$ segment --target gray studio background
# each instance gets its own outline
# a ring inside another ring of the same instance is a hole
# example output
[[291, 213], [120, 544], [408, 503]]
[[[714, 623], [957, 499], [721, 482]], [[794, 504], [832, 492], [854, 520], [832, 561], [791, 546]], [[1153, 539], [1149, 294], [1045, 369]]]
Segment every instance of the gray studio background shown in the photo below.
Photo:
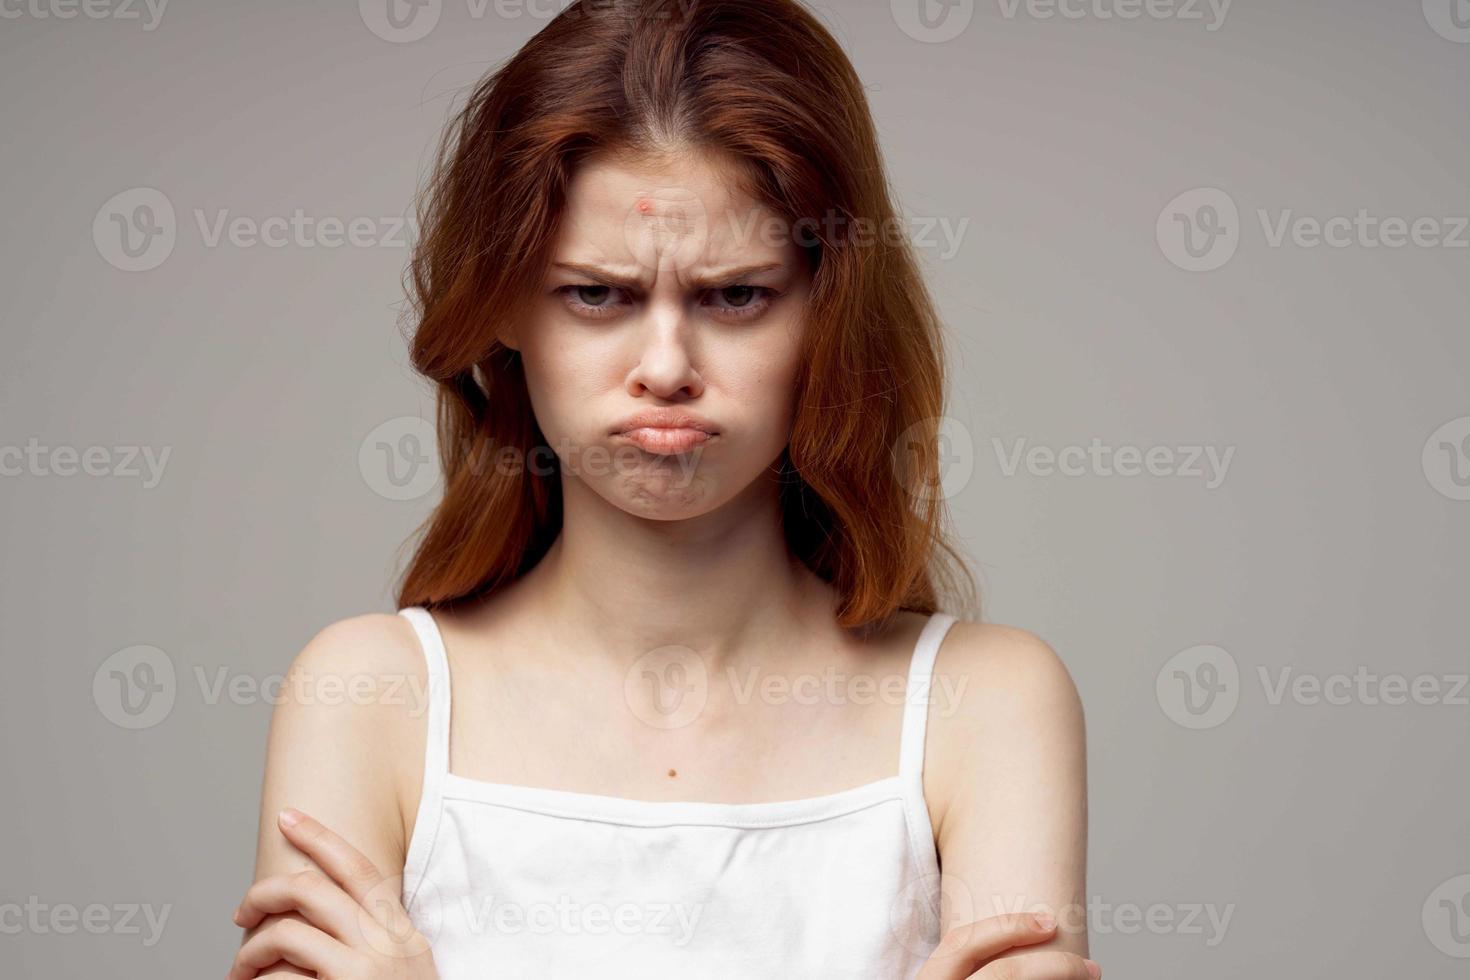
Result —
[[[893, 179], [951, 334], [951, 502], [957, 529], [982, 575], [986, 618], [1036, 630], [1062, 654], [1083, 693], [1090, 735], [1092, 948], [1110, 978], [1463, 977], [1470, 968], [1470, 691], [1465, 598], [1470, 592], [1470, 124], [1470, 3], [1458, 0], [1343, 0], [960, 2], [949, 8], [872, 0], [818, 6], [866, 81]], [[435, 0], [410, 22], [389, 20], [385, 2], [294, 2], [5, 0], [0, 5], [3, 351], [0, 361], [0, 704], [0, 973], [8, 977], [202, 977], [223, 973], [239, 940], [228, 917], [250, 879], [269, 700], [260, 690], [325, 623], [391, 605], [398, 548], [434, 500], [433, 472], [412, 463], [432, 401], [408, 369], [398, 322], [408, 230], [398, 228], [456, 95], [543, 26], [556, 4]], [[122, 701], [117, 675], [158, 688], [152, 701]]]

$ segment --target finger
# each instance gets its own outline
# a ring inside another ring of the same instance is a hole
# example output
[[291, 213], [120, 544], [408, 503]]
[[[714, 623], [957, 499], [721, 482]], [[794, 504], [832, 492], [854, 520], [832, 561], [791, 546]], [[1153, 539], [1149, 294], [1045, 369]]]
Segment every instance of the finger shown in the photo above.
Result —
[[[315, 972], [292, 964], [284, 960], [279, 961], [266, 967], [255, 975], [257, 980], [269, 977], [302, 977], [311, 978], [316, 976]], [[286, 918], [294, 919], [305, 922], [297, 912], [286, 912], [269, 918], [254, 930], [247, 930], [242, 942], [249, 939], [254, 933], [275, 919]]]
[[1098, 980], [1101, 974], [1100, 968], [1095, 962], [1072, 953], [1056, 950], [1028, 952], [1018, 956], [994, 960], [972, 976], [976, 980], [1080, 980]]
[[243, 944], [237, 953], [226, 980], [251, 980], [259, 970], [283, 960], [295, 966], [312, 971], [321, 976], [349, 976], [355, 955], [348, 948], [319, 929], [297, 920], [282, 919], [270, 923]]
[[955, 926], [946, 933], [929, 957], [916, 980], [965, 980], [985, 963], [1009, 949], [1047, 941], [1055, 935], [1056, 925], [1054, 918], [1031, 913], [1006, 913]]
[[[277, 820], [288, 841], [310, 858], [360, 906], [363, 917], [370, 918], [388, 933], [399, 934], [412, 931], [412, 922], [401, 900], [401, 878], [388, 879], [368, 857], [339, 835], [308, 815], [292, 808], [285, 808]], [[369, 935], [368, 940], [380, 938]]]
[[284, 961], [280, 961], [256, 975], [256, 980], [266, 980], [273, 977], [307, 978], [307, 980], [315, 980], [315, 973], [294, 966]]
[[272, 876], [256, 882], [250, 886], [234, 916], [235, 923], [245, 929], [254, 929], [269, 915], [292, 911], [298, 912], [309, 922], [340, 941], [353, 946], [365, 924], [361, 907], [334, 882], [316, 869], [306, 869], [295, 873]]
[[295, 809], [288, 808], [281, 811], [277, 821], [288, 841], [308, 856], [357, 903], [364, 904], [369, 894], [384, 881], [384, 876], [371, 860], [344, 839], [313, 818]]

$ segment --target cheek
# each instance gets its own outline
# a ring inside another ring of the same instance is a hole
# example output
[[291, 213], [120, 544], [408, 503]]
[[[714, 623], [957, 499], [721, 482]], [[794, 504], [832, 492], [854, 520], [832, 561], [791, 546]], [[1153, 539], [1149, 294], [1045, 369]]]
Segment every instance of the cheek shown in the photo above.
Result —
[[586, 404], [618, 383], [613, 371], [615, 362], [611, 351], [584, 338], [578, 339], [554, 328], [542, 330], [539, 324], [534, 337], [523, 344], [521, 354], [533, 410], [543, 433], [550, 439], [568, 439], [577, 435], [579, 423], [585, 424]]
[[710, 383], [718, 388], [723, 399], [740, 406], [752, 436], [767, 441], [783, 442], [790, 429], [796, 381], [802, 366], [798, 346], [782, 332], [756, 342], [734, 342], [714, 354], [712, 362], [723, 366], [711, 372]]

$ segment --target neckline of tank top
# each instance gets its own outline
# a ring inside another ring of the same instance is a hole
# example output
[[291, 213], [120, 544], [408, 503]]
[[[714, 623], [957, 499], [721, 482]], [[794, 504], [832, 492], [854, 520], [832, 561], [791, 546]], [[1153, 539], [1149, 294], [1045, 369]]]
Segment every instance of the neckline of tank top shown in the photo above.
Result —
[[487, 804], [551, 816], [641, 826], [703, 825], [741, 827], [766, 827], [810, 823], [848, 815], [892, 800], [905, 801], [903, 777], [896, 774], [827, 794], [775, 801], [731, 802], [675, 800], [651, 800], [476, 779], [446, 771], [441, 792], [445, 798]]

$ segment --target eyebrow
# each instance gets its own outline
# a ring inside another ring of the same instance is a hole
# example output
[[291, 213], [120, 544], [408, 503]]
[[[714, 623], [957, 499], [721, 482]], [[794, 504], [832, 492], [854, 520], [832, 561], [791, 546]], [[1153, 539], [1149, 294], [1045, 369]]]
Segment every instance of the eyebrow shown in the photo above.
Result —
[[[772, 262], [733, 267], [694, 277], [691, 282], [696, 288], [705, 289], [737, 283], [744, 277], [785, 269], [782, 262]], [[623, 289], [640, 290], [645, 288], [637, 278], [624, 277], [615, 272], [594, 266], [575, 263], [553, 262], [553, 267], [576, 273], [601, 284]]]

